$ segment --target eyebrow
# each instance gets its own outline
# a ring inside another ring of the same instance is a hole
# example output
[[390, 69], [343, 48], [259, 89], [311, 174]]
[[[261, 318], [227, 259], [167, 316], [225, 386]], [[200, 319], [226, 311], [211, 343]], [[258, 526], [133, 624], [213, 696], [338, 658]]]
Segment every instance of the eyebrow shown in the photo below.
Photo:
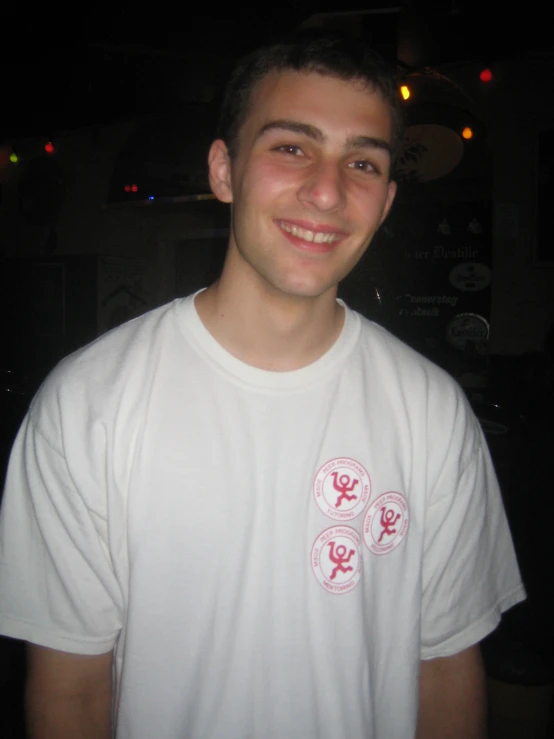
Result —
[[[281, 130], [304, 135], [318, 143], [324, 143], [327, 139], [323, 132], [315, 126], [297, 121], [285, 119], [277, 119], [279, 120], [271, 121], [264, 125], [259, 132], [257, 138], [259, 138], [269, 131], [276, 130]], [[345, 143], [345, 149], [379, 149], [391, 154], [391, 146], [386, 140], [376, 137], [359, 135], [349, 137]]]

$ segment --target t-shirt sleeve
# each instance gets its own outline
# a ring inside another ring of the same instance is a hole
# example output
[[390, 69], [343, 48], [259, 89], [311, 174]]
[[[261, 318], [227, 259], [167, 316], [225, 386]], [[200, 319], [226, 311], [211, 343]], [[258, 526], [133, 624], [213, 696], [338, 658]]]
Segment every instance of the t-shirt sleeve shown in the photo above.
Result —
[[477, 643], [497, 627], [503, 612], [525, 598], [525, 594], [498, 483], [484, 435], [476, 419], [469, 410], [462, 414], [464, 428], [455, 430], [440, 471], [429, 494], [425, 523], [421, 636], [421, 658], [428, 659], [452, 655]]
[[99, 505], [94, 508], [76, 485], [59, 440], [48, 439], [29, 414], [24, 421], [13, 446], [8, 469], [0, 519], [0, 633], [63, 651], [86, 654], [99, 654], [112, 650], [121, 628], [123, 616], [122, 596], [110, 557], [106, 511]]

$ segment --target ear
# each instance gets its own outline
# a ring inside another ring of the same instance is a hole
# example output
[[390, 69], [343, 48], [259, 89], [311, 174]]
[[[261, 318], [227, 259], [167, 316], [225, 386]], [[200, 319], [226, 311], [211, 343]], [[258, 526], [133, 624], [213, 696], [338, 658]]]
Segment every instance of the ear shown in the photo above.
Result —
[[387, 216], [394, 201], [395, 196], [397, 191], [397, 183], [391, 179], [388, 184], [388, 190], [385, 203], [380, 221], [379, 226], [383, 223]]
[[231, 203], [233, 200], [231, 180], [231, 164], [229, 154], [225, 142], [219, 138], [213, 142], [210, 148], [208, 157], [209, 173], [209, 180], [211, 189], [216, 198], [222, 202]]

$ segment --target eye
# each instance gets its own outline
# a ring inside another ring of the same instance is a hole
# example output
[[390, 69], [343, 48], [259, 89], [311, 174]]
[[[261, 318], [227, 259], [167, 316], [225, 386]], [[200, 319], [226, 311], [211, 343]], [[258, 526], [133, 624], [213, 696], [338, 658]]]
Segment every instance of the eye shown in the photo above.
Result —
[[274, 151], [293, 156], [302, 156], [303, 154], [302, 150], [297, 145], [292, 145], [286, 144], [288, 145], [281, 145], [274, 148]]
[[361, 161], [356, 161], [352, 162], [348, 165], [350, 168], [360, 172], [369, 174], [376, 173], [380, 173], [377, 167], [368, 161]]

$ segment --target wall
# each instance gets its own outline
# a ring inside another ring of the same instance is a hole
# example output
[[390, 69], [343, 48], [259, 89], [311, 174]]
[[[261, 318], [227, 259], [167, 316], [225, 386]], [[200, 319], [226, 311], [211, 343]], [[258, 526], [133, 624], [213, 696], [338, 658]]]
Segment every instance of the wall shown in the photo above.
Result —
[[494, 275], [492, 298], [492, 352], [504, 354], [518, 354], [540, 349], [547, 331], [554, 322], [554, 249], [550, 264], [539, 264], [536, 260], [537, 218], [537, 184], [539, 168], [547, 163], [538, 161], [537, 136], [541, 129], [554, 129], [554, 102], [552, 96], [554, 76], [554, 61], [545, 59], [532, 62], [515, 62], [499, 66], [495, 71], [497, 79], [494, 106], [491, 111], [490, 124], [494, 166], [493, 198], [495, 202]]
[[[49, 242], [50, 228], [30, 224], [21, 217], [18, 206], [18, 187], [25, 173], [26, 163], [38, 155], [43, 156], [41, 140], [15, 142], [21, 161], [4, 180], [0, 213], [0, 242], [2, 255], [8, 258], [15, 257], [54, 255], [100, 254], [112, 257], [139, 257], [149, 262], [148, 287], [154, 305], [175, 297], [175, 248], [186, 249], [188, 241], [201, 236], [204, 241], [211, 228], [216, 230], [227, 225], [228, 213], [225, 207], [211, 201], [147, 207], [125, 206], [106, 207], [111, 176], [116, 156], [135, 126], [134, 120], [119, 124], [69, 133], [56, 140], [56, 158], [64, 175], [64, 196], [56, 227], [56, 247], [53, 252]], [[192, 249], [188, 257], [194, 260]]]

